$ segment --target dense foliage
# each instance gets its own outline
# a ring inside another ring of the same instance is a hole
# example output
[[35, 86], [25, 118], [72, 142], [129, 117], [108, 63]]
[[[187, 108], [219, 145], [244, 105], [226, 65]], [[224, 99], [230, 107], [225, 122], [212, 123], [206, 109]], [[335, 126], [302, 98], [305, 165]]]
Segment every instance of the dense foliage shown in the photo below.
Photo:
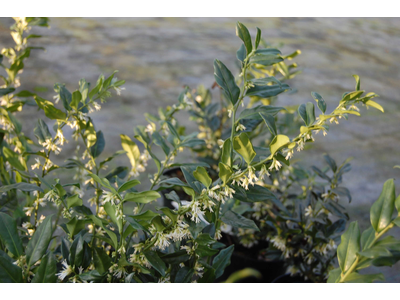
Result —
[[[261, 241], [269, 241], [269, 245], [260, 255], [262, 259], [283, 259], [292, 274], [299, 274], [316, 282], [325, 281], [331, 269], [329, 281], [349, 281], [360, 264], [376, 263], [377, 256], [396, 257], [398, 248], [383, 249], [379, 237], [398, 221], [389, 221], [394, 203], [381, 197], [378, 204], [382, 217], [371, 214], [373, 228], [366, 233], [367, 242], [358, 255], [356, 228], [353, 222], [342, 238], [338, 251], [340, 269], [334, 269], [336, 245], [349, 217], [338, 198], [351, 198], [349, 191], [341, 186], [343, 174], [351, 170], [347, 160], [339, 167], [329, 155], [324, 156], [328, 167], [322, 170], [315, 167], [308, 170], [290, 162], [295, 150], [302, 151], [318, 132], [328, 133], [329, 124], [352, 115], [360, 116], [358, 105], [362, 104], [384, 111], [373, 99], [378, 95], [360, 90], [360, 79], [355, 74], [356, 84], [355, 90], [343, 94], [336, 108], [329, 113], [323, 97], [313, 91], [319, 114], [311, 101], [297, 108], [275, 106], [279, 94], [291, 91], [287, 82], [298, 74], [297, 65], [289, 63], [300, 51], [285, 55], [262, 40], [259, 27], [254, 40], [243, 24], [237, 23], [236, 33], [243, 43], [237, 52], [239, 75], [235, 77], [222, 61], [214, 60], [215, 82], [221, 89], [221, 99], [213, 103], [210, 91], [201, 86], [195, 92], [185, 88], [172, 107], [160, 108], [158, 116], [147, 115], [148, 125], [134, 128], [134, 138], [121, 134], [121, 150], [109, 157], [104, 157], [105, 140], [102, 132], [96, 129], [91, 113], [101, 109], [101, 104], [115, 92], [120, 95], [124, 81], [116, 78], [114, 73], [107, 77], [101, 75], [93, 87], [84, 79], [80, 80], [76, 90], [71, 92], [62, 84], [54, 84], [56, 95], [52, 102], [33, 92], [19, 89], [23, 62], [30, 54], [29, 39], [40, 36], [26, 34], [33, 26], [48, 26], [47, 18], [17, 18], [10, 31], [16, 46], [1, 50], [0, 65], [5, 71], [0, 89], [1, 102], [0, 227], [0, 282], [218, 282], [229, 262], [235, 246], [222, 243], [223, 234], [233, 236], [237, 243], [250, 247]], [[29, 139], [22, 129], [17, 115], [25, 105], [35, 105], [47, 118], [38, 120], [33, 132], [37, 141]], [[66, 160], [64, 165], [56, 165], [52, 158], [60, 153], [67, 142], [63, 130], [72, 128], [72, 143], [77, 143], [74, 156]], [[187, 110], [199, 127], [199, 132], [186, 133], [186, 128], [177, 123], [176, 115]], [[135, 178], [145, 171], [149, 162], [155, 163], [158, 172], [148, 175], [151, 185], [142, 184]], [[175, 163], [175, 158], [186, 148], [198, 153], [195, 162]], [[120, 166], [106, 172], [107, 165], [118, 155], [126, 155], [129, 166]], [[64, 182], [52, 173], [65, 169], [74, 171], [73, 182]], [[344, 247], [351, 248], [351, 256], [343, 257]], [[165, 206], [159, 208], [157, 200], [162, 198]], [[247, 108], [243, 108], [245, 99], [249, 99]]]

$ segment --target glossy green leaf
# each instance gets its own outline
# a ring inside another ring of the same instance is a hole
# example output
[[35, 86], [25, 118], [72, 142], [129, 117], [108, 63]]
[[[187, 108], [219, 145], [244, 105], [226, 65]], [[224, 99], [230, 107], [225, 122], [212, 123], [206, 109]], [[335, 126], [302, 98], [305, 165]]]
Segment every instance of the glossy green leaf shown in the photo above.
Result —
[[208, 174], [207, 170], [204, 168], [200, 166], [196, 168], [196, 169], [193, 173], [193, 175], [195, 178], [206, 186], [206, 188], [209, 188], [212, 182], [212, 180]]
[[230, 225], [235, 228], [252, 229], [256, 231], [260, 231], [256, 224], [255, 224], [253, 220], [249, 219], [246, 218], [232, 211], [227, 211], [221, 218], [222, 222], [226, 224]]
[[136, 166], [136, 161], [139, 159], [140, 155], [140, 151], [138, 147], [135, 142], [134, 142], [126, 135], [121, 134], [120, 136], [121, 140], [121, 144], [124, 151], [125, 150], [130, 161], [132, 168], [135, 168]]
[[290, 140], [288, 136], [278, 134], [280, 135], [276, 135], [269, 145], [270, 149], [271, 155], [270, 157], [272, 158], [278, 150], [290, 143]]
[[219, 169], [219, 177], [225, 185], [227, 183], [229, 179], [233, 173], [233, 172], [229, 166], [221, 162], [220, 161], [218, 165]]
[[0, 212], [0, 236], [2, 240], [5, 244], [7, 249], [17, 258], [23, 254], [23, 250], [22, 243], [19, 237], [15, 220], [7, 214]]
[[255, 42], [255, 47], [253, 48], [257, 49], [261, 40], [261, 29], [257, 27], [256, 26], [257, 32]]
[[225, 269], [231, 262], [231, 256], [234, 250], [234, 245], [232, 245], [227, 248], [222, 250], [221, 250], [219, 254], [214, 258], [212, 266], [215, 270], [215, 277], [218, 278], [222, 275]]
[[232, 164], [231, 153], [232, 155], [232, 144], [230, 138], [226, 140], [225, 139], [222, 149], [221, 158], [221, 162], [230, 167]]
[[46, 252], [49, 244], [52, 237], [53, 230], [52, 223], [52, 219], [53, 215], [48, 215], [39, 226], [32, 237], [29, 241], [26, 248], [26, 254], [27, 266], [31, 266], [39, 260]]
[[252, 51], [252, 42], [250, 34], [246, 26], [239, 22], [237, 22], [236, 29], [236, 34], [243, 42], [246, 48], [247, 54], [248, 56]]
[[390, 179], [385, 182], [381, 193], [378, 199], [372, 206], [370, 212], [371, 223], [375, 231], [379, 233], [389, 225], [391, 221], [392, 215], [394, 210], [395, 194], [395, 188], [393, 179]]
[[223, 90], [225, 97], [229, 100], [230, 100], [233, 105], [235, 105], [239, 98], [240, 92], [240, 90], [235, 81], [234, 77], [230, 71], [223, 63], [216, 59], [214, 62], [214, 76], [217, 83]]
[[246, 133], [242, 133], [238, 136], [235, 136], [233, 142], [233, 147], [236, 152], [240, 154], [247, 163], [248, 164], [250, 164], [253, 160], [256, 155], [256, 152], [255, 152], [252, 144]]
[[39, 267], [33, 279], [32, 278], [32, 283], [56, 283], [57, 279], [56, 273], [57, 273], [56, 259], [53, 253], [49, 251], [42, 259]]
[[384, 281], [385, 279], [382, 273], [376, 274], [362, 274], [356, 273], [354, 272], [347, 276], [344, 282], [351, 283], [371, 283], [375, 281]]
[[162, 148], [163, 152], [164, 150], [165, 155], [169, 155], [170, 151], [170, 149], [166, 143], [163, 137], [156, 131], [152, 134], [152, 137], [154, 141], [155, 144]]
[[194, 269], [184, 266], [185, 267], [180, 268], [177, 273], [175, 277], [175, 283], [190, 283], [192, 278], [194, 274]]
[[43, 189], [37, 185], [23, 182], [19, 182], [21, 183], [10, 184], [12, 185], [7, 185], [0, 187], [0, 193], [4, 193], [14, 189], [17, 189], [26, 192], [38, 191], [43, 192]]
[[326, 112], [326, 103], [321, 95], [315, 92], [311, 92], [311, 94], [314, 99], [317, 103], [318, 108], [324, 113]]
[[355, 90], [358, 91], [360, 90], [360, 79], [358, 75], [353, 75], [354, 79], [355, 77], [356, 83]]
[[71, 238], [72, 238], [78, 233], [85, 228], [86, 221], [84, 220], [76, 219], [78, 218], [74, 217], [66, 223], [66, 226], [69, 232]]
[[313, 103], [309, 102], [306, 104], [301, 104], [298, 109], [299, 114], [307, 126], [311, 126], [315, 121], [315, 108]]
[[119, 187], [118, 192], [119, 193], [121, 193], [132, 188], [133, 187], [141, 183], [139, 182], [141, 181], [139, 181], [135, 179], [136, 180], [131, 180], [127, 182], [126, 182]]
[[162, 275], [160, 276], [165, 276], [165, 271], [166, 273], [167, 268], [165, 264], [162, 259], [158, 256], [157, 252], [153, 251], [146, 251], [142, 253], [144, 254], [144, 255], [152, 267]]
[[342, 273], [340, 268], [336, 268], [334, 269], [329, 272], [329, 276], [327, 282], [328, 283], [335, 283], [339, 281]]
[[246, 92], [246, 96], [257, 96], [263, 98], [267, 98], [276, 96], [290, 89], [289, 85], [285, 83], [281, 83], [283, 84], [269, 85], [256, 85], [253, 87], [249, 88]]
[[79, 103], [82, 99], [82, 95], [81, 95], [80, 91], [77, 90], [72, 93], [72, 97], [71, 101], [70, 106], [76, 109], [78, 108]]
[[122, 219], [117, 219], [116, 213], [116, 209], [114, 205], [113, 205], [109, 202], [108, 202], [103, 205], [105, 210], [107, 214], [115, 225], [116, 223], [120, 232], [122, 229]]
[[105, 140], [102, 131], [98, 131], [97, 133], [96, 131], [96, 142], [90, 149], [91, 154], [93, 157], [94, 158], [98, 157], [103, 151], [105, 147]]
[[93, 124], [91, 120], [90, 119], [87, 123], [85, 133], [84, 131], [84, 136], [86, 139], [86, 144], [88, 148], [89, 148], [95, 145], [97, 140], [97, 135]]
[[244, 119], [262, 120], [262, 115], [261, 117], [260, 113], [272, 115], [274, 116], [281, 111], [286, 109], [283, 107], [278, 107], [267, 105], [261, 105], [263, 106], [258, 106], [251, 108], [247, 108], [243, 110], [237, 119], [237, 121]]
[[372, 259], [380, 257], [385, 257], [392, 256], [392, 255], [389, 250], [384, 247], [376, 246], [361, 252], [359, 252], [359, 255]]
[[81, 200], [79, 197], [80, 196], [76, 194], [72, 196], [71, 196], [66, 199], [68, 209], [76, 206], [82, 206], [83, 204], [82, 198]]
[[139, 203], [148, 203], [153, 201], [161, 197], [161, 196], [158, 192], [154, 191], [143, 191], [145, 192], [140, 192], [136, 193], [136, 192], [127, 193], [125, 196], [124, 201], [127, 201]]
[[275, 118], [271, 115], [260, 112], [260, 115], [264, 121], [268, 129], [274, 137], [275, 136], [277, 135], [277, 130], [275, 122]]
[[346, 272], [352, 265], [356, 259], [357, 254], [360, 250], [360, 232], [357, 221], [351, 223], [345, 233], [341, 237], [341, 242], [337, 249], [337, 253], [338, 257], [339, 265], [342, 271], [342, 272]]
[[371, 100], [370, 100], [366, 102], [365, 101], [365, 105], [369, 106], [381, 111], [382, 112], [384, 112], [384, 110], [382, 106], [376, 102]]
[[93, 262], [96, 270], [101, 274], [105, 273], [110, 267], [112, 263], [111, 259], [102, 248], [96, 247], [94, 248], [93, 249]]
[[21, 268], [13, 264], [13, 263], [4, 252], [0, 251], [0, 283], [21, 283], [23, 282], [22, 277], [22, 272]]

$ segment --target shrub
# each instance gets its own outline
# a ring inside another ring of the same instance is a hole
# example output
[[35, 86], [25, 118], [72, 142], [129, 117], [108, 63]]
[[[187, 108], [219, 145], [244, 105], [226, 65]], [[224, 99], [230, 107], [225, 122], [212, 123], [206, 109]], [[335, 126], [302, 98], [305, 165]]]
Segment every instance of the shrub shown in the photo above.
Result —
[[[23, 90], [14, 93], [19, 85], [17, 74], [23, 70], [23, 60], [28, 57], [31, 49], [27, 44], [34, 35], [25, 35], [31, 26], [47, 26], [47, 18], [18, 18], [11, 29], [16, 46], [3, 50], [0, 59], [6, 58], [10, 61], [1, 63], [9, 77], [2, 77], [4, 84], [0, 90], [2, 99], [1, 190], [0, 237], [0, 282], [217, 282], [229, 264], [234, 245], [227, 247], [219, 241], [223, 230], [228, 224], [243, 244], [250, 234], [255, 236], [250, 242], [268, 238], [272, 244], [267, 253], [274, 249], [284, 256], [288, 264], [315, 281], [321, 281], [333, 265], [334, 251], [326, 255], [326, 251], [334, 249], [334, 239], [344, 227], [344, 220], [333, 222], [330, 213], [346, 220], [346, 214], [337, 202], [338, 196], [348, 196], [348, 191], [339, 185], [343, 174], [350, 169], [346, 162], [338, 168], [330, 156], [325, 156], [333, 175], [316, 168], [310, 173], [289, 164], [295, 148], [299, 151], [314, 140], [313, 133], [329, 131], [328, 121], [338, 123], [338, 119], [360, 114], [356, 105], [363, 104], [383, 110], [373, 99], [378, 96], [373, 93], [364, 94], [357, 75], [355, 91], [344, 93], [337, 107], [327, 115], [325, 102], [319, 94], [312, 93], [321, 113], [317, 116], [312, 102], [298, 106], [298, 114], [304, 125], [294, 122], [291, 109], [272, 105], [277, 95], [291, 90], [286, 81], [298, 74], [295, 64], [287, 65], [285, 61], [296, 56], [299, 51], [285, 57], [275, 48], [261, 46], [261, 31], [258, 27], [254, 43], [247, 28], [241, 23], [237, 24], [236, 33], [243, 42], [237, 53], [240, 69], [238, 81], [220, 60], [214, 61], [215, 79], [222, 92], [221, 104], [212, 103], [207, 90], [200, 88], [194, 96], [186, 89], [179, 95], [177, 104], [160, 110], [158, 116], [148, 115], [149, 125], [135, 127], [135, 140], [142, 144], [141, 148], [128, 135], [121, 135], [121, 150], [109, 157], [102, 155], [105, 145], [103, 133], [97, 129], [90, 115], [115, 91], [119, 95], [125, 82], [116, 78], [114, 73], [107, 77], [101, 75], [93, 88], [83, 78], [76, 90], [71, 92], [62, 84], [55, 84], [55, 101], [49, 101], [32, 92]], [[46, 120], [39, 119], [34, 131], [37, 141], [30, 140], [23, 132], [16, 115], [27, 104], [33, 104], [45, 114]], [[67, 141], [63, 132], [66, 126], [72, 128], [76, 147], [75, 155], [67, 159], [65, 165], [56, 165], [52, 158], [60, 153]], [[178, 124], [174, 116], [187, 109], [201, 126], [201, 132], [186, 133], [185, 127]], [[196, 151], [202, 159], [195, 162], [174, 163], [175, 158], [185, 148]], [[153, 162], [157, 168], [156, 174], [148, 174], [152, 185], [147, 189], [135, 177], [145, 172], [148, 162]], [[108, 172], [104, 171], [113, 158], [125, 154], [131, 166], [120, 166]], [[73, 182], [66, 183], [52, 173], [67, 169], [74, 170]], [[182, 177], [167, 176], [168, 171], [178, 167]], [[314, 181], [315, 174], [327, 182], [328, 189]], [[156, 202], [164, 194], [167, 207], [157, 207]], [[290, 187], [306, 180], [294, 194], [289, 194]], [[251, 98], [250, 107], [241, 110], [245, 97]], [[314, 278], [309, 274], [316, 268], [321, 269]], [[259, 147], [255, 146], [256, 138], [263, 141]], [[47, 125], [54, 121], [53, 132]], [[283, 78], [276, 78], [279, 71]]]

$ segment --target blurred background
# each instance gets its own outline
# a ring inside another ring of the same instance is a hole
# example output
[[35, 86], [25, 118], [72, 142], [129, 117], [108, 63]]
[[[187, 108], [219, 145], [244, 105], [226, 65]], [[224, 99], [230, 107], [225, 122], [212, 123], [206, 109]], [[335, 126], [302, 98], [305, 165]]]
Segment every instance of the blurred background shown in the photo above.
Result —
[[[316, 91], [324, 97], [330, 111], [337, 106], [343, 92], [354, 90], [355, 81], [351, 74], [358, 74], [361, 79], [361, 89], [381, 95], [377, 100], [385, 109], [385, 114], [373, 109], [361, 108], [362, 117], [350, 116], [348, 121], [342, 120], [339, 125], [332, 125], [327, 137], [318, 134], [312, 148], [300, 153], [295, 152], [294, 158], [303, 160], [303, 166], [323, 165], [322, 153], [328, 153], [339, 163], [352, 156], [352, 171], [344, 176], [345, 185], [352, 192], [353, 202], [347, 205], [351, 219], [359, 219], [362, 230], [369, 224], [369, 208], [379, 195], [383, 184], [388, 178], [400, 178], [400, 170], [392, 167], [400, 162], [400, 18], [134, 18], [50, 18], [50, 28], [34, 29], [31, 33], [44, 35], [39, 39], [32, 41], [34, 45], [46, 47], [46, 51], [33, 51], [30, 58], [26, 61], [24, 73], [20, 75], [23, 89], [36, 90], [44, 98], [52, 100], [54, 82], [65, 83], [70, 92], [77, 89], [79, 79], [84, 78], [94, 85], [101, 72], [107, 76], [115, 70], [119, 70], [117, 78], [127, 80], [122, 95], [110, 98], [101, 111], [93, 113], [94, 124], [105, 134], [106, 146], [103, 157], [121, 149], [119, 134], [123, 133], [133, 137], [133, 128], [138, 125], [146, 125], [145, 112], [156, 114], [159, 107], [175, 104], [184, 84], [194, 88], [201, 83], [210, 88], [214, 84], [213, 61], [217, 57], [237, 75], [236, 52], [242, 42], [235, 35], [235, 21], [243, 22], [254, 36], [256, 26], [261, 29], [263, 38], [270, 43], [285, 43], [281, 50], [284, 55], [299, 49], [302, 54], [295, 59], [302, 73], [287, 83], [298, 92], [292, 95], [283, 94], [278, 97], [282, 104], [299, 104], [312, 101], [311, 91]], [[0, 48], [14, 45], [8, 30], [12, 19], [0, 18]], [[33, 138], [33, 126], [39, 116], [33, 107], [22, 112], [24, 128]], [[400, 281], [400, 273], [395, 269], [385, 268], [384, 273], [388, 281]], [[178, 121], [188, 125], [187, 133], [195, 131], [195, 124], [190, 124], [187, 117]], [[64, 156], [72, 156], [73, 146], [71, 142], [64, 152]], [[397, 179], [397, 193], [400, 193], [400, 184]], [[155, 170], [149, 163], [150, 171]]]

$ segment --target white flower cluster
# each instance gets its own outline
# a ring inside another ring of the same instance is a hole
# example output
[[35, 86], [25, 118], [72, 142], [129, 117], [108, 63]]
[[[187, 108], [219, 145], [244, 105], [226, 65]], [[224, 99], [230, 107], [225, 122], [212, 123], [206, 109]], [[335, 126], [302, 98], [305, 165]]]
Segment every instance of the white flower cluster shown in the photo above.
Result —
[[[241, 186], [247, 190], [249, 185], [255, 186], [253, 185], [260, 179], [255, 175], [255, 171], [254, 167], [250, 166], [248, 168], [248, 173], [243, 175], [243, 176], [238, 179], [234, 179], [232, 182], [232, 184], [236, 184]], [[266, 172], [263, 171], [265, 169], [262, 169], [262, 177], [266, 174], [269, 176], [269, 173], [265, 170]], [[234, 175], [234, 176], [240, 174], [241, 174], [242, 171], [238, 170]]]
[[132, 169], [129, 176], [136, 177], [140, 175], [138, 174], [145, 171], [147, 166], [147, 162], [151, 157], [148, 151], [146, 150], [144, 150], [144, 151], [140, 156], [135, 167], [135, 168]]
[[57, 140], [56, 143], [53, 143], [52, 139], [50, 138], [48, 139], [47, 139], [41, 144], [46, 150], [51, 151], [52, 151], [57, 155], [61, 152], [61, 148], [59, 147], [58, 146], [60, 142], [60, 140]]

